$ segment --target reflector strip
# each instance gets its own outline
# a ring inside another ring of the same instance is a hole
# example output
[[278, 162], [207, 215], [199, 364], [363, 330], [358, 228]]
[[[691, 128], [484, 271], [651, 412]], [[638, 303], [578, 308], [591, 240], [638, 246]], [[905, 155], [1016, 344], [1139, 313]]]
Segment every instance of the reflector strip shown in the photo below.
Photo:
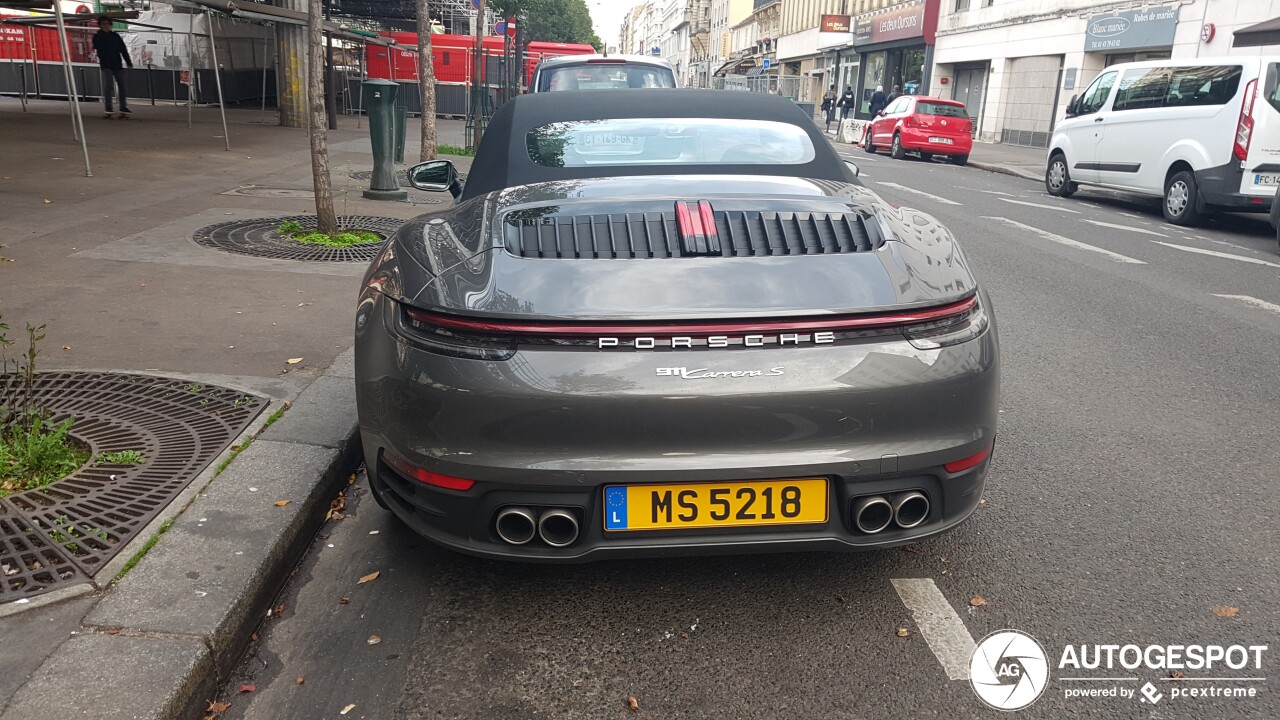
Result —
[[625, 323], [603, 324], [560, 322], [528, 322], [466, 318], [410, 308], [405, 308], [410, 317], [419, 322], [456, 331], [508, 335], [567, 336], [589, 336], [602, 335], [616, 337], [663, 335], [671, 334], [696, 337], [751, 332], [814, 331], [834, 331], [905, 326], [938, 321], [967, 314], [977, 305], [977, 295], [972, 295], [965, 299], [944, 305], [916, 310], [837, 317], [809, 318], [798, 320], [751, 320], [629, 324]]
[[966, 458], [948, 463], [944, 465], [946, 471], [952, 473], [958, 473], [976, 466], [988, 458], [991, 452], [991, 448], [986, 448], [981, 451], [973, 455]]
[[399, 473], [404, 476], [425, 484], [447, 489], [461, 491], [469, 490], [475, 484], [473, 480], [458, 478], [432, 472], [412, 466], [409, 462], [389, 452], [384, 451], [383, 456], [384, 461]]

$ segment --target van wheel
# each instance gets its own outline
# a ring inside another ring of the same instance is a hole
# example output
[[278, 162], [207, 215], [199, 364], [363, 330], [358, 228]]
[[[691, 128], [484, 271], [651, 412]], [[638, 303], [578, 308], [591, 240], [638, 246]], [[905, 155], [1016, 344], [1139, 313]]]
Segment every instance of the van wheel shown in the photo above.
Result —
[[876, 154], [876, 149], [872, 139], [872, 130], [869, 124], [866, 128], [864, 138], [863, 149], [869, 154]]
[[1049, 194], [1058, 197], [1069, 197], [1075, 193], [1078, 188], [1078, 184], [1070, 180], [1069, 170], [1064, 155], [1056, 152], [1051, 158], [1047, 167], [1045, 178], [1046, 189]]
[[1197, 189], [1193, 172], [1186, 170], [1182, 170], [1174, 174], [1167, 180], [1164, 193], [1163, 212], [1165, 219], [1172, 224], [1183, 226], [1193, 225], [1200, 219], [1200, 213], [1197, 207]]
[[905, 150], [902, 146], [900, 133], [895, 133], [893, 139], [890, 154], [893, 159], [903, 159], [905, 156]]

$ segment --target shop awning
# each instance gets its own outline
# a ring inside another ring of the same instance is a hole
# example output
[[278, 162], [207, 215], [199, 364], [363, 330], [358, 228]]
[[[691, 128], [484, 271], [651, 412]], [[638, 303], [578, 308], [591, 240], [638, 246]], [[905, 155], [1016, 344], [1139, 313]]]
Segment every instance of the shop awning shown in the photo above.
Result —
[[1234, 31], [1233, 47], [1258, 47], [1274, 45], [1280, 45], [1280, 17]]

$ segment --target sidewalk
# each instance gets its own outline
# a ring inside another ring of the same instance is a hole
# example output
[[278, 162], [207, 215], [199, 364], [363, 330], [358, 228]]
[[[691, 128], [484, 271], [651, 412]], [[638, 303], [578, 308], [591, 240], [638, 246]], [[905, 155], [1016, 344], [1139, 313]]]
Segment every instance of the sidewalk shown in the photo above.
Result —
[[[46, 324], [39, 368], [160, 375], [254, 394], [270, 404], [202, 473], [89, 581], [0, 606], [0, 719], [203, 717], [204, 701], [224, 677], [359, 460], [351, 353], [354, 305], [365, 262], [301, 262], [238, 255], [197, 245], [191, 235], [200, 227], [229, 220], [314, 214], [307, 131], [278, 127], [254, 110], [227, 110], [231, 150], [226, 152], [217, 108], [196, 108], [188, 129], [186, 107], [136, 104], [130, 120], [105, 120], [86, 105], [85, 124], [94, 176], [85, 178], [80, 146], [73, 140], [67, 103], [36, 100], [24, 114], [16, 99], [0, 98], [5, 141], [0, 157], [0, 310], [12, 328]], [[445, 207], [449, 197], [412, 192], [415, 203], [365, 201], [359, 191], [369, 183], [351, 176], [372, 170], [367, 119], [343, 116], [329, 138], [332, 179], [338, 213], [403, 220]], [[439, 142], [461, 146], [463, 122], [438, 122]], [[117, 572], [153, 536], [160, 540], [118, 583], [110, 583]], [[0, 545], [0, 555], [38, 566], [32, 553]], [[417, 158], [416, 123], [411, 118], [406, 160]], [[0, 526], [13, 521], [12, 511], [0, 506]], [[41, 529], [31, 528], [29, 540], [48, 542]]]
[[[1047, 158], [1045, 149], [1020, 147], [1001, 143], [975, 142], [968, 162], [969, 166], [993, 172], [1011, 175], [1035, 181], [1043, 181]], [[834, 142], [839, 142], [834, 125], [832, 130], [825, 134]], [[825, 127], [825, 121], [818, 117], [819, 127]]]

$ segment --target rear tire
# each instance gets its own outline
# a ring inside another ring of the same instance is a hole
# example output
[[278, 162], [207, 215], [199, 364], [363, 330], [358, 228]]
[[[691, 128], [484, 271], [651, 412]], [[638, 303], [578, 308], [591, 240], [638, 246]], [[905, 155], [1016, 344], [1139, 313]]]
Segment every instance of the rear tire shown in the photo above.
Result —
[[876, 150], [872, 138], [872, 129], [869, 125], [866, 127], [863, 145], [863, 149], [869, 154], [875, 154]]
[[1062, 153], [1055, 153], [1050, 159], [1046, 170], [1045, 181], [1046, 191], [1053, 196], [1066, 198], [1074, 194], [1078, 188], [1078, 184], [1071, 181], [1069, 171], [1065, 157]]
[[900, 133], [894, 133], [890, 154], [893, 159], [902, 160], [905, 156], [905, 150], [902, 146]]
[[969, 157], [966, 153], [966, 155], [953, 156], [952, 160], [956, 165], [961, 166], [965, 166], [968, 161]]
[[1182, 170], [1172, 175], [1166, 182], [1162, 207], [1165, 219], [1170, 223], [1181, 226], [1191, 226], [1200, 220], [1201, 214], [1198, 208], [1198, 192], [1194, 174], [1188, 170]]

